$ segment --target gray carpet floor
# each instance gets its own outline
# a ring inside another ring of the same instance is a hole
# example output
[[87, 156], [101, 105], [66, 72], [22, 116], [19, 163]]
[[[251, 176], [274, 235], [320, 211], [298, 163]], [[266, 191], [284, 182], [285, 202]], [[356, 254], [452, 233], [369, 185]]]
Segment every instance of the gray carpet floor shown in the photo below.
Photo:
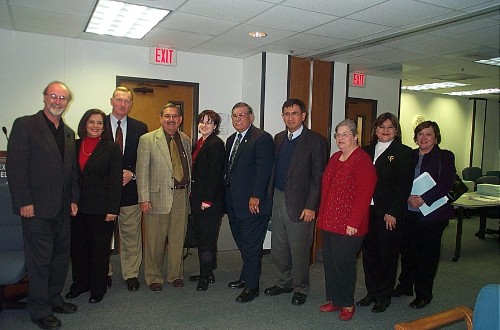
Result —
[[[477, 294], [482, 287], [489, 283], [500, 283], [500, 246], [496, 238], [488, 237], [482, 241], [473, 236], [479, 226], [477, 217], [465, 220], [463, 233], [462, 256], [458, 262], [453, 262], [456, 228], [456, 221], [451, 221], [444, 234], [441, 261], [435, 282], [434, 299], [431, 304], [420, 310], [407, 307], [413, 297], [394, 298], [386, 312], [378, 314], [371, 312], [371, 307], [359, 307], [351, 321], [343, 322], [338, 319], [338, 313], [321, 313], [318, 309], [324, 302], [324, 277], [320, 254], [317, 263], [311, 266], [311, 291], [304, 306], [295, 306], [291, 304], [292, 293], [273, 297], [264, 296], [263, 289], [274, 284], [269, 254], [263, 257], [263, 272], [261, 282], [261, 295], [253, 301], [245, 304], [234, 302], [240, 291], [229, 289], [227, 283], [237, 278], [242, 264], [238, 251], [219, 252], [219, 267], [215, 274], [217, 280], [204, 292], [196, 292], [196, 283], [187, 281], [188, 276], [198, 272], [196, 249], [185, 259], [185, 288], [175, 288], [167, 284], [161, 293], [154, 293], [146, 286], [142, 272], [140, 278], [141, 286], [139, 292], [129, 292], [120, 275], [119, 256], [111, 256], [115, 271], [112, 285], [101, 304], [88, 304], [88, 293], [70, 301], [78, 305], [78, 313], [71, 315], [60, 315], [64, 329], [242, 329], [393, 329], [394, 324], [418, 318], [460, 305], [465, 305], [473, 308]], [[35, 329], [26, 310], [4, 310], [0, 315], [0, 330]], [[363, 270], [360, 259], [358, 265], [358, 277], [355, 295], [357, 301], [365, 295]], [[452, 325], [446, 329], [465, 329], [465, 323]], [[72, 282], [69, 274], [64, 295]], [[496, 226], [495, 220], [488, 220], [489, 226]]]

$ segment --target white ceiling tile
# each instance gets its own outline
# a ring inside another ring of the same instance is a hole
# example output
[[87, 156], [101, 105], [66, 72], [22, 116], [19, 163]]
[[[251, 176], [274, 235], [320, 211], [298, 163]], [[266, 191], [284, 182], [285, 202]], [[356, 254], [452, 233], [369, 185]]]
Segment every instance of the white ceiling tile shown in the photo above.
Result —
[[212, 35], [217, 35], [226, 31], [239, 24], [235, 22], [196, 15], [179, 12], [175, 12], [168, 15], [165, 20], [159, 23], [158, 26], [163, 29], [167, 29]]
[[186, 13], [196, 14], [202, 16], [217, 18], [239, 22], [243, 22], [261, 13], [267, 9], [271, 8], [273, 4], [263, 2], [254, 0], [219, 0], [215, 1], [199, 0], [189, 0], [177, 10]]
[[349, 0], [312, 0], [288, 0], [281, 3], [284, 5], [318, 12], [337, 16], [341, 17], [347, 15], [348, 15], [379, 3], [386, 1], [387, 0], [359, 0], [355, 1]]
[[303, 48], [313, 50], [317, 50], [332, 46], [343, 41], [335, 38], [324, 37], [320, 36], [314, 36], [306, 34], [299, 34], [301, 35], [296, 35], [286, 38], [275, 43], [277, 45], [289, 47], [289, 49], [299, 48]]
[[342, 39], [355, 39], [372, 35], [376, 33], [387, 31], [391, 29], [391, 27], [370, 23], [348, 19], [341, 18], [334, 21], [327, 23], [315, 28], [308, 30], [307, 33], [319, 35], [326, 36], [334, 37]]
[[317, 13], [284, 6], [276, 6], [257, 16], [249, 20], [247, 23], [251, 24], [277, 28], [287, 30], [295, 31], [299, 32], [308, 30], [312, 28], [336, 19], [334, 16]]

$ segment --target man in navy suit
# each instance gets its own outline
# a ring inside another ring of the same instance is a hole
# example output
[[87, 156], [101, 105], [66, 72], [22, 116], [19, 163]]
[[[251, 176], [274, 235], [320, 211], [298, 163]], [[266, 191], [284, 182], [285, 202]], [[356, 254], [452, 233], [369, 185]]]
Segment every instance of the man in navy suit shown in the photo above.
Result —
[[282, 117], [287, 129], [275, 135], [274, 141], [276, 156], [270, 187], [270, 192], [273, 196], [271, 254], [273, 272], [275, 276], [275, 285], [266, 289], [264, 293], [269, 296], [274, 296], [293, 291], [292, 304], [301, 306], [305, 301], [310, 288], [309, 279], [309, 268], [310, 252], [314, 233], [316, 213], [319, 206], [322, 174], [326, 165], [328, 156], [325, 138], [319, 134], [312, 131], [303, 125], [307, 115], [304, 103], [298, 99], [289, 99], [282, 105]]
[[243, 261], [243, 266], [238, 280], [228, 283], [230, 288], [244, 288], [241, 294], [235, 299], [239, 302], [248, 302], [259, 296], [259, 281], [261, 273], [261, 267], [262, 247], [267, 227], [267, 223], [271, 212], [271, 201], [268, 192], [268, 186], [274, 160], [274, 148], [272, 138], [270, 134], [252, 125], [254, 118], [253, 110], [247, 103], [239, 102], [233, 106], [231, 115], [233, 127], [238, 131], [227, 139], [227, 147], [223, 179], [226, 186], [226, 203], [228, 218], [233, 237], [240, 251]]
[[77, 306], [64, 302], [61, 292], [64, 287], [69, 264], [70, 246], [70, 215], [76, 215], [78, 210], [77, 203], [79, 195], [74, 132], [63, 122], [62, 117], [72, 99], [72, 94], [69, 88], [62, 82], [55, 81], [48, 84], [43, 93], [44, 108], [36, 114], [15, 119], [8, 145], [7, 172], [14, 213], [21, 216], [27, 270], [29, 279], [28, 308], [32, 321], [43, 329], [55, 329], [61, 326], [60, 320], [53, 313], [73, 313], [77, 311]]
[[105, 127], [108, 134], [111, 133], [116, 143], [121, 146], [123, 155], [122, 161], [123, 169], [123, 183], [120, 212], [118, 218], [118, 222], [120, 237], [120, 256], [122, 275], [130, 291], [137, 291], [140, 285], [138, 279], [139, 270], [142, 260], [142, 241], [141, 220], [142, 214], [138, 199], [135, 171], [136, 166], [137, 150], [140, 136], [147, 133], [148, 129], [146, 124], [128, 116], [132, 108], [133, 102], [133, 95], [132, 91], [125, 87], [117, 87], [110, 98], [110, 103], [112, 107], [112, 113], [106, 117]]

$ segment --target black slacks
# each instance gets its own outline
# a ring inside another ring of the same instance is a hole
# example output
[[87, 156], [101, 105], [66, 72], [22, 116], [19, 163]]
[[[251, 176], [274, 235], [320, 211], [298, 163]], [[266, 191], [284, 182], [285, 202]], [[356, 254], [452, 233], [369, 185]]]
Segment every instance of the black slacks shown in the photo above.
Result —
[[35, 320], [49, 316], [53, 314], [52, 307], [61, 306], [64, 302], [61, 293], [64, 287], [69, 266], [70, 240], [70, 218], [69, 214], [66, 215], [61, 211], [55, 218], [22, 218], [22, 225], [26, 263], [28, 273], [29, 281], [28, 301], [27, 306], [32, 319]]
[[420, 212], [407, 211], [407, 214], [401, 249], [401, 272], [399, 276], [399, 283], [405, 291], [415, 290], [416, 296], [430, 302], [433, 298], [432, 288], [440, 257], [441, 247], [441, 238], [448, 221], [422, 221], [423, 217]]
[[214, 271], [217, 267], [217, 244], [222, 218], [222, 214], [217, 214], [195, 215], [193, 213], [194, 227], [197, 239], [199, 264], [200, 268], [200, 276], [205, 277], [212, 276]]
[[390, 303], [395, 283], [403, 229], [404, 229], [404, 219], [397, 219], [397, 224], [395, 229], [391, 230], [387, 230], [383, 215], [377, 215], [371, 208], [370, 213], [370, 220], [368, 232], [364, 239], [362, 248], [363, 264], [365, 276], [365, 284], [369, 295], [373, 297], [378, 301]]
[[91, 296], [96, 297], [102, 296], [106, 293], [109, 262], [110, 245], [114, 226], [114, 221], [105, 221], [106, 214], [83, 214], [79, 213], [76, 217], [72, 218], [71, 229], [72, 236], [71, 241], [72, 276], [73, 280], [70, 290], [76, 292], [82, 292], [90, 290]]

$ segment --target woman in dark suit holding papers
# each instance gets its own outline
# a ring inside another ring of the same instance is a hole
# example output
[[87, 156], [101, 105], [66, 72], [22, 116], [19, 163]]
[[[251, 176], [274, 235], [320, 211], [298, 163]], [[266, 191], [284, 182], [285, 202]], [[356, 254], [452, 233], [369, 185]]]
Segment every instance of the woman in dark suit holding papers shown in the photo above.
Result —
[[442, 141], [439, 126], [434, 121], [424, 121], [414, 129], [414, 141], [418, 144], [418, 148], [414, 150], [415, 178], [426, 172], [432, 177], [436, 184], [421, 195], [410, 195], [408, 199], [408, 209], [401, 250], [401, 273], [399, 277], [399, 283], [395, 288], [393, 296], [397, 297], [405, 294], [410, 297], [415, 289], [416, 297], [409, 305], [414, 308], [422, 308], [431, 302], [433, 297], [432, 290], [434, 277], [435, 277], [440, 256], [441, 238], [449, 219], [453, 217], [453, 207], [449, 201], [429, 213], [421, 211], [420, 207], [424, 204], [433, 208], [432, 204], [446, 196], [451, 189], [456, 171], [454, 154], [450, 151], [440, 149], [438, 145]]

